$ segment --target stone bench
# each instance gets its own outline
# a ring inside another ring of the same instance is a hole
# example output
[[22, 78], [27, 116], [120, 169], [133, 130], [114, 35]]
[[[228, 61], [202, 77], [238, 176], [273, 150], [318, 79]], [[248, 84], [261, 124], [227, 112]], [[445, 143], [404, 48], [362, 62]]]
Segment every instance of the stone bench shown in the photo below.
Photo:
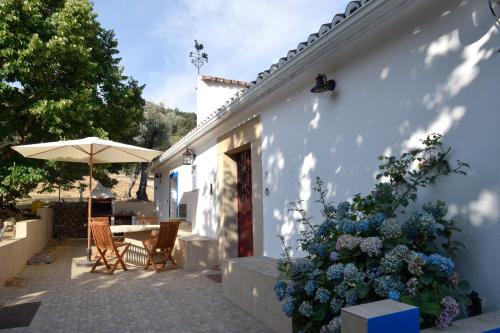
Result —
[[174, 258], [179, 266], [186, 270], [199, 270], [212, 269], [219, 264], [218, 251], [218, 240], [216, 239], [210, 238], [203, 236], [192, 234], [189, 232], [179, 231], [179, 233], [173, 253]]
[[455, 321], [449, 328], [445, 329], [432, 328], [428, 329], [422, 331], [422, 333], [500, 333], [500, 310], [492, 312], [486, 313], [476, 316]]
[[398, 333], [402, 332], [409, 333], [419, 333], [419, 308], [388, 299], [379, 301], [343, 308], [341, 312], [342, 326], [342, 333]]
[[290, 318], [286, 317], [282, 310], [280, 302], [276, 298], [273, 289], [278, 276], [277, 265], [277, 259], [266, 257], [246, 257], [244, 258], [238, 258], [228, 259], [221, 262], [223, 273], [223, 292], [225, 297], [258, 320], [265, 324], [268, 328], [278, 333], [292, 333], [292, 322]]

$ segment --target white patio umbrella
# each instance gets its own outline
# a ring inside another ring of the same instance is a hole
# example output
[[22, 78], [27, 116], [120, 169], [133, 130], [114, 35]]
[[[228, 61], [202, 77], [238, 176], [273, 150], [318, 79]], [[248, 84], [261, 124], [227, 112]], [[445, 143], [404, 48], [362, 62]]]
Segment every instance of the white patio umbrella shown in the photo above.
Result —
[[43, 143], [26, 145], [15, 146], [11, 147], [25, 157], [30, 158], [68, 162], [89, 163], [89, 186], [88, 209], [88, 234], [87, 236], [88, 240], [87, 255], [90, 262], [91, 257], [90, 238], [90, 220], [92, 216], [92, 174], [93, 164], [104, 163], [148, 162], [160, 154], [160, 151], [153, 150], [106, 140], [95, 137], [89, 137], [82, 139]]

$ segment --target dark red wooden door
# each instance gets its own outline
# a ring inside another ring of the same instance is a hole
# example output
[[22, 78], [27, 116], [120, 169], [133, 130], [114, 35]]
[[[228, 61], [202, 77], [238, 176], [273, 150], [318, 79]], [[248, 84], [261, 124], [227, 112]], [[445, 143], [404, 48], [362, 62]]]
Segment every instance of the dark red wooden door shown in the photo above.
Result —
[[252, 199], [251, 155], [250, 150], [239, 153], [237, 156], [237, 190], [238, 212], [238, 228], [239, 250], [239, 257], [253, 256], [253, 244]]

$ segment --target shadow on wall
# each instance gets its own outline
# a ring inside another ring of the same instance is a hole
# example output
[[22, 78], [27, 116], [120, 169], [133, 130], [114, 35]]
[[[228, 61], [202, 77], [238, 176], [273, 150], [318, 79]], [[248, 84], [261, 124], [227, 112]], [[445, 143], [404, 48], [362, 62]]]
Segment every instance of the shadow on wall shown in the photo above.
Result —
[[397, 155], [419, 145], [419, 140], [432, 133], [445, 134], [444, 143], [453, 147], [457, 158], [470, 163], [472, 168], [468, 177], [446, 177], [436, 185], [421, 193], [420, 202], [441, 198], [450, 204], [450, 215], [460, 222], [463, 231], [459, 237], [467, 245], [467, 250], [458, 262], [458, 268], [474, 286], [482, 288], [486, 310], [500, 306], [500, 299], [489, 295], [500, 295], [500, 268], [490, 266], [500, 249], [500, 176], [498, 147], [499, 137], [498, 132], [500, 96], [498, 91], [500, 56], [496, 51], [500, 45], [499, 31], [485, 1], [444, 1], [406, 21], [401, 29], [384, 34], [384, 40], [374, 40], [367, 53], [352, 56], [327, 72], [333, 73], [339, 84], [336, 93], [315, 95], [305, 86], [277, 104], [270, 105], [270, 112], [263, 114], [263, 149], [264, 187], [271, 189], [271, 195], [264, 207], [266, 231], [275, 235], [266, 235], [265, 248], [267, 255], [278, 256], [282, 250], [275, 234], [283, 235], [288, 244], [294, 245], [301, 229], [288, 209], [291, 201], [301, 200], [304, 207], [320, 222], [320, 216], [312, 186], [316, 176], [320, 176], [327, 186], [329, 199], [338, 202], [350, 197], [356, 193], [369, 191], [375, 183], [378, 155]]

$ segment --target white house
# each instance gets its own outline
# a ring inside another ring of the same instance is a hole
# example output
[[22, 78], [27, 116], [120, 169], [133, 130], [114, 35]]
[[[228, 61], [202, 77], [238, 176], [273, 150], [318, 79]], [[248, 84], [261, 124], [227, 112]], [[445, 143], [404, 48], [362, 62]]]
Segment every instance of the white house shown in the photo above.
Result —
[[[374, 186], [379, 154], [398, 154], [418, 144], [420, 139], [431, 133], [445, 134], [445, 144], [454, 147], [455, 157], [470, 163], [472, 167], [468, 177], [451, 176], [421, 194], [421, 202], [441, 198], [449, 203], [451, 216], [459, 222], [463, 231], [458, 237], [468, 248], [458, 260], [458, 270], [480, 292], [486, 310], [500, 307], [500, 266], [497, 261], [500, 248], [500, 130], [500, 27], [492, 12], [500, 12], [500, 4], [486, 0], [364, 0], [349, 2], [345, 12], [336, 15], [267, 70], [263, 71], [248, 87], [243, 82], [200, 78], [198, 82], [198, 126], [162, 155], [151, 167], [156, 176], [155, 200], [160, 218], [174, 217], [186, 214], [194, 233], [219, 240], [219, 258], [251, 255], [280, 257], [281, 245], [276, 235], [282, 235], [290, 246], [295, 246], [300, 227], [288, 210], [290, 201], [302, 200], [305, 208], [314, 216], [319, 216], [312, 187], [317, 175], [326, 182], [330, 200], [337, 202], [350, 198], [353, 194], [370, 190]], [[314, 93], [310, 91], [319, 72], [336, 81], [334, 92]], [[186, 149], [196, 155], [192, 165], [181, 165]]]

